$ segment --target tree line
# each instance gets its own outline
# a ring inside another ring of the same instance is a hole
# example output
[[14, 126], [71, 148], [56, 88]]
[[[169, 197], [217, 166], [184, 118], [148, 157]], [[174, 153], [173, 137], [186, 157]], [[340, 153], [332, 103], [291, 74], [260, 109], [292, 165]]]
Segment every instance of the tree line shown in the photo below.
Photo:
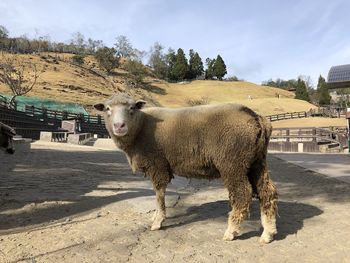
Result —
[[295, 90], [295, 98], [303, 100], [317, 104], [322, 106], [330, 104], [331, 98], [325, 78], [321, 74], [318, 79], [317, 88], [316, 90], [313, 89], [311, 83], [311, 78], [308, 76], [299, 76], [298, 79], [282, 80], [284, 79], [276, 79], [275, 81], [271, 79], [262, 83], [264, 85], [283, 89], [288, 90]]
[[124, 58], [128, 61], [126, 67], [136, 66], [139, 70], [135, 73], [144, 74], [146, 69], [140, 70], [147, 54], [149, 58], [147, 64], [158, 78], [170, 81], [177, 81], [199, 79], [215, 79], [222, 80], [227, 73], [225, 62], [221, 56], [217, 54], [216, 58], [207, 58], [204, 64], [199, 54], [192, 49], [189, 50], [188, 59], [183, 49], [179, 48], [176, 52], [170, 47], [166, 53], [164, 48], [161, 44], [157, 42], [152, 46], [148, 52], [142, 51], [134, 48], [128, 38], [122, 35], [117, 37], [113, 47], [109, 47], [104, 44], [102, 40], [87, 39], [79, 32], [74, 33], [69, 43], [57, 42], [51, 41], [49, 36], [43, 36], [31, 39], [25, 36], [17, 37], [9, 37], [9, 32], [5, 27], [0, 25], [0, 51], [5, 51], [11, 53], [15, 53], [28, 54], [44, 52], [69, 53], [75, 54], [72, 58], [73, 63], [81, 65], [84, 64], [84, 57], [87, 55], [93, 55], [96, 59], [100, 67], [109, 73], [120, 65], [120, 59]]
[[184, 50], [180, 47], [176, 52], [171, 48], [165, 53], [162, 45], [157, 42], [150, 48], [149, 64], [158, 78], [165, 79], [172, 81], [181, 81], [186, 79], [191, 80], [200, 78], [205, 79], [215, 79], [222, 80], [227, 73], [226, 66], [221, 56], [219, 55], [214, 59], [206, 58], [206, 69], [204, 69], [204, 65], [202, 59], [199, 54], [192, 49], [189, 50], [189, 59], [187, 60]]

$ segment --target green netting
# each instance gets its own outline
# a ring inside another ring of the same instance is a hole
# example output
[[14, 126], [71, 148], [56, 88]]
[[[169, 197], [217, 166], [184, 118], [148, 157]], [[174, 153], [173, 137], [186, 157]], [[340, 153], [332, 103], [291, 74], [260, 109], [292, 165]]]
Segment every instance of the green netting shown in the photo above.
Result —
[[[25, 105], [32, 106], [39, 108], [45, 108], [49, 110], [64, 111], [66, 111], [72, 113], [81, 113], [85, 115], [88, 115], [88, 113], [84, 108], [82, 105], [74, 103], [68, 103], [51, 100], [41, 99], [43, 98], [31, 97], [19, 96], [14, 100], [16, 100], [17, 110], [21, 111], [25, 111]], [[9, 100], [13, 97], [9, 95], [8, 95], [1, 95]]]

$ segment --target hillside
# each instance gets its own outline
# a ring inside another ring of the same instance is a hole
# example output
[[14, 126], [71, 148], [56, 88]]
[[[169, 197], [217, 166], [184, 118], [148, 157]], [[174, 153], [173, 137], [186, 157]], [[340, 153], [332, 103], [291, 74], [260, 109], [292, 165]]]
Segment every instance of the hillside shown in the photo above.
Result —
[[[125, 84], [126, 72], [122, 70], [116, 70], [110, 77], [96, 67], [97, 64], [92, 56], [86, 57], [84, 68], [71, 63], [72, 54], [63, 54], [43, 53], [39, 55], [16, 55], [15, 59], [20, 63], [25, 63], [30, 62], [36, 65], [39, 76], [36, 84], [34, 88], [27, 96], [33, 96], [41, 98], [57, 100], [65, 102], [72, 102], [87, 105], [92, 105], [98, 101], [102, 100], [117, 92], [126, 92], [133, 96], [152, 99], [147, 91], [136, 89], [128, 89]], [[11, 94], [10, 89], [0, 82], [0, 94]], [[13, 57], [13, 55], [7, 55], [5, 56]], [[2, 58], [0, 55], [0, 63]]]
[[220, 81], [198, 80], [183, 84], [160, 82], [153, 83], [153, 86], [158, 87], [161, 92], [158, 92], [152, 96], [161, 104], [170, 107], [177, 107], [188, 106], [188, 101], [193, 99], [198, 100], [204, 100], [213, 103], [233, 102], [243, 104], [265, 115], [277, 114], [286, 112], [307, 111], [315, 107], [315, 106], [305, 101], [293, 99], [294, 98], [294, 94], [285, 90], [271, 87], [263, 86], [248, 82], [234, 82]]
[[[40, 55], [6, 55], [9, 56], [15, 56], [16, 60], [22, 63], [33, 62], [40, 73], [36, 86], [27, 96], [31, 96], [68, 102], [83, 104], [87, 109], [91, 111], [91, 105], [106, 98], [116, 92], [125, 92], [135, 97], [145, 99], [149, 102], [148, 105], [159, 105], [167, 107], [174, 107], [189, 106], [189, 100], [204, 100], [210, 103], [235, 102], [243, 104], [248, 106], [264, 115], [275, 114], [286, 112], [301, 111], [306, 111], [315, 106], [304, 101], [293, 99], [294, 94], [284, 90], [270, 87], [257, 85], [249, 82], [235, 82], [200, 80], [187, 83], [169, 83], [155, 79], [150, 75], [145, 77], [147, 82], [142, 88], [130, 88], [125, 85], [126, 77], [127, 72], [121, 69], [117, 69], [109, 76], [97, 67], [94, 59], [91, 55], [85, 58], [85, 64], [83, 67], [72, 64], [71, 61], [72, 54], [41, 53]], [[0, 82], [0, 94], [11, 94], [10, 89]], [[0, 56], [0, 60], [4, 57]]]

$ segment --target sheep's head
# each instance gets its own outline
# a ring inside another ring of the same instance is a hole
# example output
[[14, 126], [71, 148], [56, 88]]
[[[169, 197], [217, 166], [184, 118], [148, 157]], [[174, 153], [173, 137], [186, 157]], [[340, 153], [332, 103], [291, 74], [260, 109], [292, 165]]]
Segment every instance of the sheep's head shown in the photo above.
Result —
[[138, 127], [136, 127], [140, 109], [143, 107], [146, 102], [142, 100], [135, 100], [129, 96], [125, 94], [115, 94], [103, 103], [99, 103], [94, 105], [95, 109], [99, 110], [104, 112], [104, 115], [106, 126], [109, 132], [118, 137], [122, 137], [126, 135], [131, 131], [133, 131]]
[[4, 124], [0, 123], [0, 148], [10, 154], [12, 154], [15, 152], [13, 142], [13, 136], [17, 135], [16, 134], [15, 130], [8, 126]]

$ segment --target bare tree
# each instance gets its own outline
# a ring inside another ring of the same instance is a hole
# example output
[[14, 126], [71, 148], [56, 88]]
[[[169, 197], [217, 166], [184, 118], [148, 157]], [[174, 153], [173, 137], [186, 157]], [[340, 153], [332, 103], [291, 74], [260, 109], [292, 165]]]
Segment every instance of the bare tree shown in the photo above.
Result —
[[25, 63], [26, 62], [21, 62], [12, 57], [4, 57], [3, 55], [2, 61], [4, 62], [0, 62], [0, 81], [6, 85], [11, 89], [13, 95], [11, 99], [8, 103], [8, 107], [14, 107], [15, 98], [18, 96], [24, 95], [30, 92], [34, 87], [39, 76], [35, 64], [29, 62]]

